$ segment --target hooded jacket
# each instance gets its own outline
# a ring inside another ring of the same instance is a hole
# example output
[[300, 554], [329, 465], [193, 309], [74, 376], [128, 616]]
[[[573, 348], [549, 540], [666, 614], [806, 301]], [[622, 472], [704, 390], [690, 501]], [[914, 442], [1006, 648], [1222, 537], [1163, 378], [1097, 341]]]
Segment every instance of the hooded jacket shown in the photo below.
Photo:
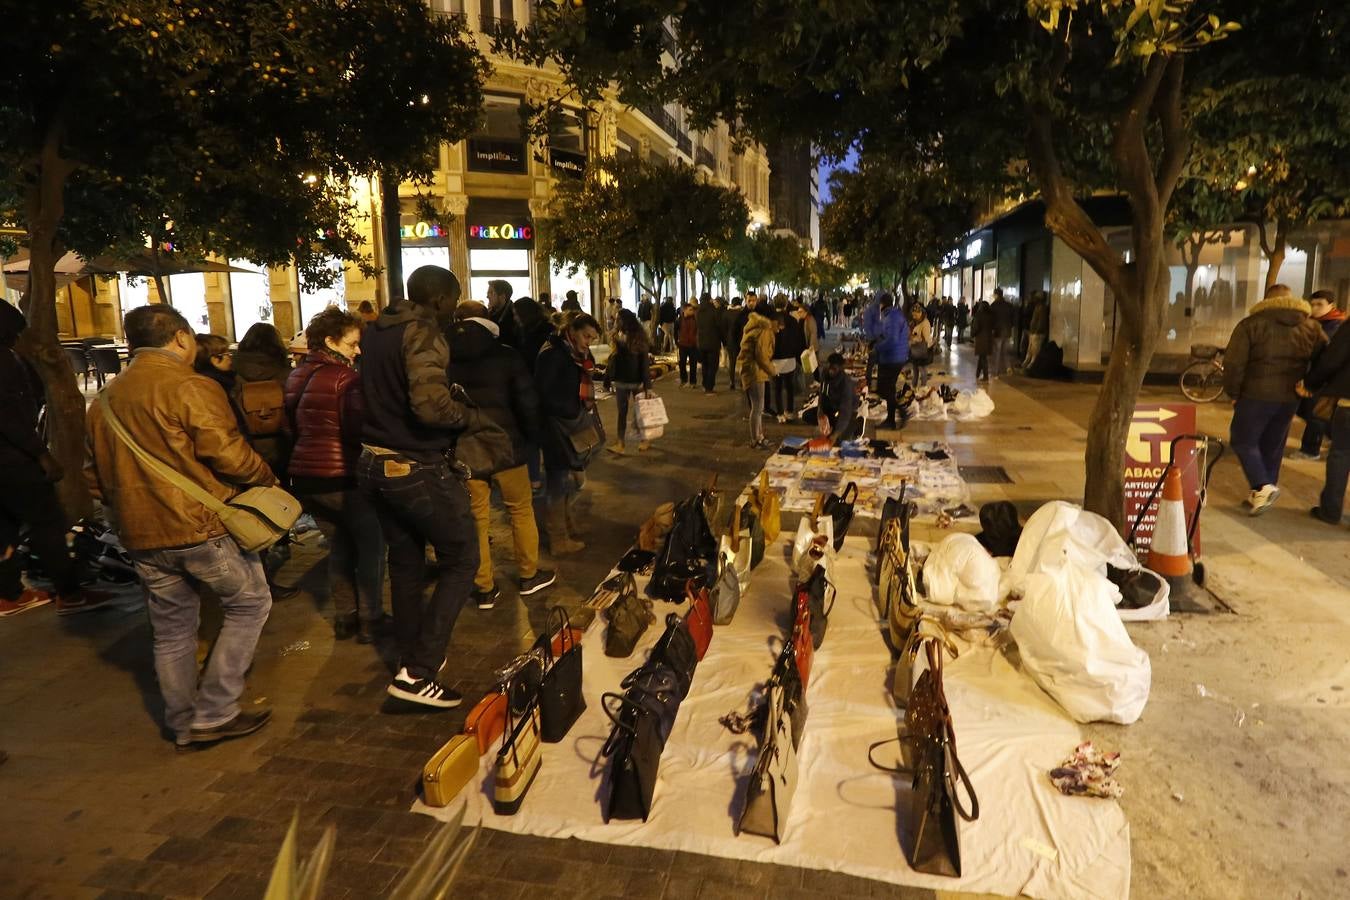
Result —
[[743, 331], [737, 361], [738, 375], [744, 387], [771, 381], [775, 374], [773, 367], [773, 355], [775, 340], [775, 330], [773, 321], [756, 310], [752, 310]]
[[1328, 341], [1323, 329], [1310, 314], [1310, 306], [1305, 300], [1289, 297], [1265, 299], [1254, 306], [1248, 316], [1239, 322], [1232, 335], [1224, 359], [1224, 385], [1231, 398], [1293, 403], [1296, 399], [1295, 385], [1307, 372], [1310, 360]]
[[460, 385], [483, 414], [507, 433], [512, 442], [513, 458], [502, 469], [516, 468], [527, 463], [527, 445], [537, 445], [539, 440], [539, 400], [534, 381], [524, 362], [516, 352], [502, 343], [479, 319], [456, 322], [449, 335], [450, 361], [448, 376], [452, 382]]
[[896, 307], [892, 307], [882, 312], [879, 324], [879, 336], [876, 346], [877, 362], [882, 365], [903, 365], [909, 361], [909, 326], [904, 311]]

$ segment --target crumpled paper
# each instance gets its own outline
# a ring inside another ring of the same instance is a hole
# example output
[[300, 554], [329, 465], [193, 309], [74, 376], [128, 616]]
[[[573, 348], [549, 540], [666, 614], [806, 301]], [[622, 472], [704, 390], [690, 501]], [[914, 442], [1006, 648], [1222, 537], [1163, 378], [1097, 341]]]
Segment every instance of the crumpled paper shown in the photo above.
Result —
[[1120, 764], [1120, 752], [1102, 752], [1089, 741], [1080, 744], [1069, 758], [1048, 773], [1052, 782], [1061, 793], [1072, 796], [1085, 796], [1106, 799], [1119, 799], [1123, 794], [1123, 787], [1112, 777]]

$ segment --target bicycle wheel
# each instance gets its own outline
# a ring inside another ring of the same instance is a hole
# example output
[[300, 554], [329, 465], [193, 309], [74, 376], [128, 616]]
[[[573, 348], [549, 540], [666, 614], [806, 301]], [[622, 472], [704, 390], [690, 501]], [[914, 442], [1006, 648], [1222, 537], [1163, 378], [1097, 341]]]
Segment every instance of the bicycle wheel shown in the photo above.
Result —
[[1223, 369], [1211, 361], [1196, 361], [1187, 366], [1180, 376], [1180, 385], [1182, 392], [1189, 400], [1199, 403], [1208, 403], [1217, 399], [1223, 394]]

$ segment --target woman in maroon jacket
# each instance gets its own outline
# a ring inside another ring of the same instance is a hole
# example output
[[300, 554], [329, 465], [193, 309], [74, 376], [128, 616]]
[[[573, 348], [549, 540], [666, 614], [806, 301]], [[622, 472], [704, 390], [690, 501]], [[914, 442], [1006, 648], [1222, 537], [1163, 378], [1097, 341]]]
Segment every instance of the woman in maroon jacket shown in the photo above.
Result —
[[329, 588], [334, 607], [334, 630], [338, 640], [357, 635], [358, 642], [371, 644], [384, 618], [382, 602], [386, 549], [376, 512], [356, 488], [355, 465], [361, 453], [360, 439], [364, 407], [360, 376], [353, 364], [360, 353], [361, 319], [333, 306], [316, 315], [305, 330], [309, 353], [286, 381], [286, 408], [296, 440], [288, 466], [292, 489], [317, 522], [329, 545]]

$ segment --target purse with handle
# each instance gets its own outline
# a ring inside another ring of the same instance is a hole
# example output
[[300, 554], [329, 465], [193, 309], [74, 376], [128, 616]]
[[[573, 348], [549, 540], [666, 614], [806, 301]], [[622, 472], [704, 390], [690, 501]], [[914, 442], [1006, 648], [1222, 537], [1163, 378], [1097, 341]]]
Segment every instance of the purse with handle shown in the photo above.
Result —
[[638, 595], [635, 580], [631, 574], [623, 573], [617, 599], [603, 610], [602, 614], [607, 622], [605, 653], [609, 657], [624, 658], [632, 654], [638, 641], [655, 618], [650, 601]]
[[808, 598], [798, 595], [793, 627], [790, 641], [793, 660], [804, 691], [808, 685], [813, 661], [814, 649], [811, 631], [811, 616]]
[[937, 644], [941, 650], [954, 659], [959, 656], [959, 650], [938, 619], [927, 615], [921, 615], [915, 624], [895, 666], [892, 688], [892, 695], [897, 707], [907, 706], [914, 683], [922, 665], [926, 662], [927, 643], [931, 641]]
[[484, 696], [467, 715], [463, 733], [475, 737], [479, 755], [486, 753], [501, 737], [505, 730], [508, 703], [506, 693], [500, 689]]
[[473, 735], [460, 734], [454, 736], [433, 755], [425, 765], [422, 774], [423, 800], [429, 807], [445, 807], [478, 775], [480, 754], [477, 740]]
[[784, 691], [780, 685], [770, 684], [768, 688], [768, 723], [767, 732], [747, 786], [745, 804], [738, 821], [738, 831], [772, 838], [779, 844], [783, 839], [798, 779], [798, 766], [796, 748], [792, 739], [791, 725], [784, 703]]
[[649, 661], [666, 664], [677, 679], [679, 687], [678, 691], [681, 698], [687, 696], [698, 661], [697, 652], [693, 638], [681, 617], [675, 613], [669, 613], [666, 620], [666, 628], [649, 657]]
[[700, 662], [705, 656], [713, 635], [713, 620], [709, 600], [709, 594], [706, 588], [696, 588], [691, 580], [686, 587], [686, 593], [691, 605], [685, 617], [685, 624], [693, 640], [696, 656]]
[[[538, 691], [538, 704], [541, 722], [541, 735], [544, 742], [556, 743], [562, 740], [587, 706], [582, 689], [583, 682], [582, 645], [577, 639], [577, 632], [572, 628], [566, 609], [555, 605], [548, 614], [545, 634], [537, 641], [544, 658], [544, 672]], [[553, 626], [555, 617], [558, 625], [555, 633]]]
[[779, 495], [770, 485], [767, 470], [762, 470], [758, 485], [752, 489], [753, 505], [762, 527], [765, 543], [770, 544], [776, 541], [781, 532], [781, 504]]
[[518, 811], [541, 766], [542, 754], [539, 705], [535, 703], [522, 715], [517, 716], [508, 705], [507, 730], [495, 762], [493, 801], [494, 811], [499, 815], [512, 815]]
[[832, 584], [828, 581], [825, 567], [817, 565], [808, 579], [798, 583], [794, 596], [792, 612], [794, 612], [804, 599], [810, 612], [810, 631], [813, 649], [818, 649], [823, 643], [827, 627], [829, 614], [832, 610], [836, 596], [836, 592]]
[[858, 488], [855, 482], [849, 482], [841, 494], [831, 494], [826, 498], [822, 509], [823, 513], [831, 518], [833, 530], [833, 547], [836, 552], [841, 548], [854, 515], [856, 499], [858, 494]]
[[709, 592], [710, 604], [712, 609], [713, 623], [719, 626], [730, 624], [734, 617], [739, 605], [742, 590], [739, 578], [732, 563], [723, 555], [719, 558], [717, 579]]
[[609, 793], [604, 809], [606, 822], [615, 819], [647, 819], [650, 814], [663, 744], [659, 731], [657, 716], [625, 695], [605, 692], [601, 699], [602, 706], [613, 724], [610, 734], [600, 753], [609, 760]]

